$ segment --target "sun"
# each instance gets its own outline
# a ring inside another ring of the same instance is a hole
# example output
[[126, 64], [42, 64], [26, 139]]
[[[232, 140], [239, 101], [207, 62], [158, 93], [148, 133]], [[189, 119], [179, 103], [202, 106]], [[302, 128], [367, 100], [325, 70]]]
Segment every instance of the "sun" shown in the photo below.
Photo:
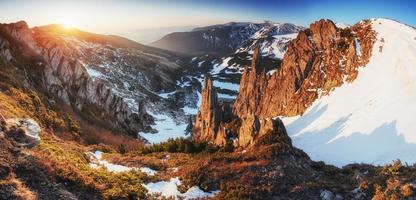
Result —
[[58, 24], [60, 24], [65, 28], [79, 28], [80, 24], [79, 20], [77, 18], [69, 16], [63, 16], [58, 20]]

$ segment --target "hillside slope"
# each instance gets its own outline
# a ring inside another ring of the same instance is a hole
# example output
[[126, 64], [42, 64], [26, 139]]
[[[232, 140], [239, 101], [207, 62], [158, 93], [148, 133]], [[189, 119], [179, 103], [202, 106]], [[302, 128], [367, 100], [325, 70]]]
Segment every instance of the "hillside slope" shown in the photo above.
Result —
[[108, 128], [121, 130], [135, 137], [139, 131], [152, 131], [153, 117], [146, 113], [146, 108], [152, 108], [152, 110], [171, 110], [165, 108], [172, 107], [173, 112], [179, 112], [175, 105], [157, 94], [166, 91], [176, 89], [176, 82], [181, 76], [184, 68], [181, 62], [182, 57], [157, 48], [149, 47], [121, 37], [101, 35], [85, 32], [75, 29], [67, 29], [57, 25], [29, 28], [25, 21], [9, 24], [0, 24], [0, 56], [7, 65], [20, 67], [20, 74], [28, 73], [16, 63], [26, 62], [23, 64], [35, 73], [24, 74], [36, 80], [39, 84], [38, 89], [43, 89], [57, 101], [61, 101], [93, 120]]
[[414, 113], [416, 113], [416, 56], [416, 29], [392, 20], [382, 19], [371, 19], [371, 25], [377, 36], [368, 64], [360, 68], [356, 79], [351, 83], [344, 83], [341, 87], [337, 88], [328, 95], [320, 98], [313, 103], [302, 116], [283, 119], [294, 142], [294, 145], [305, 150], [314, 160], [320, 160], [340, 166], [354, 162], [362, 162], [376, 164], [384, 164], [396, 159], [412, 163], [416, 161], [414, 156], [416, 144], [416, 125], [414, 121]]

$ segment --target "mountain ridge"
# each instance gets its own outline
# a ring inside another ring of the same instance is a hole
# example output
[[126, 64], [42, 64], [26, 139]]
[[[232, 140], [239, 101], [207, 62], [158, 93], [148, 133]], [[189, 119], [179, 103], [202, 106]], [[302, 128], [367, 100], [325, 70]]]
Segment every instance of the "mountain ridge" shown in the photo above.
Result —
[[[169, 50], [195, 55], [213, 54], [222, 55], [234, 52], [244, 41], [253, 36], [256, 32], [265, 27], [285, 27], [281, 30], [277, 28], [279, 34], [293, 33], [302, 28], [293, 24], [287, 23], [272, 23], [268, 22], [262, 23], [253, 23], [249, 22], [245, 23], [241, 22], [231, 22], [229, 23], [197, 28], [189, 32], [182, 32], [172, 33], [167, 35], [161, 39], [152, 43], [150, 45]], [[192, 42], [188, 41], [192, 39]]]

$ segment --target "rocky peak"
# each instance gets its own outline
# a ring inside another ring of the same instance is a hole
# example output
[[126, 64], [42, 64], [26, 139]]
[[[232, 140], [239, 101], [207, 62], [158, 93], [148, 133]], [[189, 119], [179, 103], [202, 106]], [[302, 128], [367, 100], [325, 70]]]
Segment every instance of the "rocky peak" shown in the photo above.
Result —
[[262, 93], [265, 88], [266, 78], [266, 74], [265, 69], [260, 67], [259, 63], [261, 59], [260, 48], [255, 48], [251, 65], [251, 68], [246, 67], [242, 75], [240, 83], [240, 90], [235, 104], [234, 105], [234, 113], [238, 116], [242, 116], [248, 114], [252, 114], [256, 113], [257, 106], [260, 102], [259, 101], [261, 98]]
[[250, 147], [257, 143], [258, 138], [263, 138], [261, 144], [269, 144], [275, 142], [281, 142], [286, 143], [291, 146], [290, 138], [287, 135], [283, 123], [278, 119], [272, 119], [260, 118], [255, 114], [257, 106], [260, 102], [261, 97], [267, 81], [267, 76], [265, 70], [259, 67], [259, 61], [261, 58], [259, 47], [255, 49], [250, 69], [246, 66], [240, 85], [239, 103], [233, 104], [233, 110], [228, 103], [219, 104], [217, 95], [210, 78], [206, 77], [204, 83], [204, 87], [202, 93], [202, 103], [195, 122], [193, 139], [199, 141], [207, 141], [222, 146], [232, 141], [236, 147]]
[[210, 77], [209, 76], [205, 76], [204, 83], [202, 91], [202, 96], [201, 109], [204, 110], [211, 110], [218, 106], [218, 98], [217, 93], [214, 87], [213, 88], [213, 83]]
[[[258, 78], [249, 82], [256, 83], [260, 86], [251, 87], [253, 83], [247, 87], [242, 86], [247, 85], [248, 79], [242, 79], [240, 93], [235, 103], [235, 111], [241, 118], [248, 114], [254, 114], [260, 117], [272, 117], [281, 115], [288, 116], [302, 114], [309, 105], [317, 98], [321, 95], [328, 94], [333, 88], [341, 85], [346, 80], [353, 80], [356, 76], [358, 67], [368, 62], [370, 52], [372, 47], [374, 34], [365, 23], [359, 23], [351, 29], [338, 29], [332, 21], [328, 20], [320, 20], [310, 25], [309, 29], [302, 31], [298, 34], [297, 38], [290, 42], [288, 49], [283, 59], [282, 64], [272, 76], [267, 79], [266, 83], [262, 83], [265, 78]], [[360, 52], [356, 52], [356, 41], [360, 41], [361, 45]], [[260, 88], [260, 95], [246, 95], [259, 93]]]
[[22, 43], [20, 44], [26, 45], [33, 50], [34, 50], [36, 45], [33, 39], [32, 35], [32, 31], [29, 27], [25, 21], [19, 21], [19, 22], [7, 24], [1, 24], [0, 26], [4, 34], [8, 35], [16, 41]]
[[314, 42], [318, 49], [322, 49], [323, 47], [327, 47], [332, 41], [336, 39], [337, 35], [337, 29], [335, 24], [330, 20], [321, 19], [321, 20], [315, 22], [310, 25], [310, 31], [312, 35], [313, 39]]
[[[313, 102], [322, 95], [326, 95], [334, 88], [354, 79], [358, 72], [357, 68], [364, 65], [368, 62], [374, 39], [374, 34], [367, 22], [359, 23], [351, 28], [338, 29], [331, 20], [320, 20], [310, 25], [310, 29], [302, 30], [295, 39], [290, 42], [281, 66], [271, 76], [267, 75], [263, 69], [259, 69], [259, 61], [261, 57], [258, 47], [255, 51], [250, 68], [246, 67], [241, 79], [239, 94], [233, 106], [233, 122], [239, 121], [238, 125], [212, 120], [213, 116], [218, 118], [216, 113], [220, 112], [214, 102], [206, 92], [203, 96], [204, 103], [197, 119], [204, 119], [199, 121], [199, 129], [204, 134], [210, 134], [205, 139], [217, 144], [225, 144], [224, 139], [219, 142], [215, 139], [218, 135], [226, 140], [233, 137], [236, 146], [249, 147], [259, 143], [272, 142], [281, 142], [291, 146], [291, 141], [287, 135], [283, 123], [275, 116], [290, 116], [302, 114]], [[206, 87], [212, 86], [205, 82]], [[234, 125], [233, 129], [226, 128]], [[214, 98], [217, 95], [211, 94]]]
[[202, 92], [202, 97], [200, 109], [197, 115], [195, 123], [193, 135], [192, 136], [194, 140], [201, 141], [215, 141], [217, 133], [220, 123], [220, 111], [221, 113], [220, 107], [218, 103], [218, 98], [217, 93], [213, 85], [212, 81], [210, 77], [206, 75], [204, 81]]

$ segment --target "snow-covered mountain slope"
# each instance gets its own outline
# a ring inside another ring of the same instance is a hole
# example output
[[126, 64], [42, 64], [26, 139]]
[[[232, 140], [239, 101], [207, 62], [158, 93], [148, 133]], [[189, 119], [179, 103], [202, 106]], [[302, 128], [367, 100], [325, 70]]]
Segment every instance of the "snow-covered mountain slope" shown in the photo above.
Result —
[[236, 53], [248, 52], [251, 55], [256, 47], [260, 47], [263, 56], [269, 56], [269, 57], [282, 59], [284, 54], [286, 51], [288, 42], [296, 37], [298, 32], [304, 28], [302, 27], [296, 26], [292, 24], [286, 23], [269, 23], [269, 25], [264, 27], [258, 31], [249, 39], [242, 44], [239, 49], [236, 50]]
[[172, 51], [195, 55], [199, 55], [212, 54], [221, 56], [232, 53], [241, 47], [245, 49], [249, 48], [252, 43], [259, 43], [265, 40], [274, 41], [273, 36], [290, 34], [300, 32], [298, 31], [304, 28], [288, 23], [276, 23], [268, 21], [262, 23], [240, 22], [233, 22], [205, 27], [195, 28], [193, 31], [172, 33], [167, 35], [161, 39], [151, 44], [156, 47]]
[[374, 164], [384, 164], [396, 159], [412, 163], [416, 162], [416, 125], [414, 116], [416, 112], [416, 29], [395, 21], [386, 19], [372, 19], [372, 27], [378, 35], [372, 50], [372, 55], [368, 64], [360, 68], [357, 78], [351, 83], [345, 83], [331, 92], [328, 96], [323, 96], [315, 101], [302, 116], [283, 118], [289, 134], [293, 140], [294, 145], [302, 149], [310, 155], [313, 160], [322, 160], [327, 163], [342, 166], [350, 163], [359, 162]]
[[193, 31], [205, 31], [215, 29], [219, 27], [236, 26], [247, 26], [252, 28], [256, 32], [251, 32], [250, 36], [236, 48], [234, 52], [223, 56], [210, 56], [204, 55], [195, 57], [190, 61], [195, 67], [193, 75], [200, 83], [202, 86], [203, 75], [208, 74], [212, 77], [214, 86], [217, 88], [219, 98], [231, 100], [235, 98], [238, 94], [240, 78], [245, 66], [250, 66], [253, 51], [256, 47], [260, 47], [263, 59], [260, 64], [268, 71], [276, 69], [280, 65], [280, 61], [286, 51], [288, 43], [297, 36], [298, 32], [305, 28], [288, 23], [276, 23], [267, 21], [269, 22], [254, 25], [251, 23], [229, 23], [229, 24], [199, 28]]

